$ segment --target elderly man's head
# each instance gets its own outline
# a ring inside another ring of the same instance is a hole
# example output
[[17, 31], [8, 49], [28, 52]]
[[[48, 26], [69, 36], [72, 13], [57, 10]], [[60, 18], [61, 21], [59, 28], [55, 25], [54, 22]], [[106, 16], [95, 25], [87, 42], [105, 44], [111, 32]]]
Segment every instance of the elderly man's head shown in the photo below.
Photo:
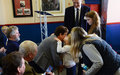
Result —
[[17, 26], [10, 26], [7, 30], [7, 37], [9, 40], [18, 41], [20, 40], [20, 34]]
[[73, 2], [74, 7], [76, 8], [80, 8], [81, 6], [82, 0], [72, 0]]
[[36, 55], [37, 53], [37, 44], [29, 40], [25, 40], [27, 41], [23, 41], [20, 45], [19, 48], [19, 52], [20, 52], [24, 55], [24, 59], [29, 62], [30, 60], [31, 62]]

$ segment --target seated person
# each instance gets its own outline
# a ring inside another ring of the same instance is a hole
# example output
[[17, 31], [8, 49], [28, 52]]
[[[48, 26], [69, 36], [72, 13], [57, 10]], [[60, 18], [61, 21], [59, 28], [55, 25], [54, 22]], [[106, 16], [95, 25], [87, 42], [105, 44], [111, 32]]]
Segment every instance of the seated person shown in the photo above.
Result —
[[10, 27], [6, 26], [2, 26], [1, 28], [2, 32], [6, 35], [7, 33], [7, 29]]
[[9, 54], [4, 57], [3, 56], [2, 63], [2, 68], [3, 72], [2, 75], [23, 75], [25, 70], [25, 62], [22, 54], [18, 52], [13, 52]]
[[[20, 44], [19, 51], [21, 53], [22, 53], [25, 60], [25, 65], [26, 67], [24, 75], [38, 75], [38, 73], [31, 67], [33, 66], [30, 66], [28, 62], [32, 61], [33, 59], [36, 55], [38, 50], [37, 49], [37, 44], [31, 41], [27, 40], [25, 41], [24, 41]], [[48, 73], [51, 75], [53, 75], [53, 73]]]
[[90, 11], [86, 13], [84, 18], [90, 26], [90, 29], [88, 30], [88, 34], [93, 34], [94, 33], [98, 35], [98, 36], [102, 38], [101, 25], [100, 17], [98, 13], [95, 11]]
[[1, 30], [3, 34], [4, 38], [3, 42], [4, 40], [4, 46], [6, 49], [7, 42], [8, 40], [6, 36], [7, 32], [8, 26], [3, 26], [2, 25]]
[[14, 51], [18, 51], [19, 50], [19, 46], [18, 42], [20, 39], [20, 34], [17, 26], [10, 26], [7, 31], [7, 35], [8, 41], [6, 49], [7, 48], [6, 54], [10, 53]]
[[7, 39], [6, 35], [2, 32], [2, 28], [0, 31], [0, 49], [2, 47], [6, 48]]

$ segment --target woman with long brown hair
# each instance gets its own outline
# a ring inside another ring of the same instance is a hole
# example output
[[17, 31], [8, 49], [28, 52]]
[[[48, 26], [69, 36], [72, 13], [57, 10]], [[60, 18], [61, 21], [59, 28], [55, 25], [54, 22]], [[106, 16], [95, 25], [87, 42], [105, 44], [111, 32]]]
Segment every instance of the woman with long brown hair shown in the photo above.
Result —
[[[99, 37], [95, 34], [87, 34], [87, 33], [83, 28], [79, 27], [74, 27], [73, 29], [72, 27], [71, 36], [71, 44], [72, 48], [71, 50], [73, 54], [78, 54], [76, 53], [81, 52], [83, 61], [84, 64], [87, 65], [88, 69], [85, 71], [83, 71], [84, 75], [120, 75], [120, 55], [115, 52], [108, 43]], [[79, 69], [78, 72], [80, 71]]]
[[86, 13], [84, 19], [87, 20], [87, 23], [92, 26], [90, 28], [88, 31], [88, 34], [93, 34], [94, 33], [101, 37], [102, 37], [101, 29], [100, 22], [101, 24], [100, 19], [100, 18], [97, 12], [95, 11], [90, 11]]

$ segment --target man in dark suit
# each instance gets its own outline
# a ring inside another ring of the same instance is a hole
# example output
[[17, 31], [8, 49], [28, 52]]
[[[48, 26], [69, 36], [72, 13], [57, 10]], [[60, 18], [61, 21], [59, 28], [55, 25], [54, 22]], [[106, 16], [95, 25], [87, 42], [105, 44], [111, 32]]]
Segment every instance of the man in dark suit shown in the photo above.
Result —
[[[86, 24], [88, 23], [84, 20], [85, 13], [91, 10], [90, 9], [90, 8], [81, 4], [82, 2], [82, 0], [72, 0], [73, 2], [73, 6], [66, 8], [65, 13], [64, 24], [70, 31], [71, 29], [72, 28], [76, 26], [78, 26], [83, 27], [87, 32], [89, 28], [88, 26], [90, 26]], [[77, 11], [78, 9], [78, 13], [77, 15]], [[78, 18], [78, 22], [76, 21]]]

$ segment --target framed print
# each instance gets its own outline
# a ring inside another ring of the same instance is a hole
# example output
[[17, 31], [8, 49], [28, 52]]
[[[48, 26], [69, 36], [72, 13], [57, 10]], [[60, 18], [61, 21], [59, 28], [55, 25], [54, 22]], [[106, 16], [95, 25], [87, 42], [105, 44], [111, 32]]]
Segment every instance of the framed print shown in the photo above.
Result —
[[52, 14], [52, 15], [57, 16], [61, 16], [62, 15], [63, 17], [64, 14], [65, 6], [64, 2], [65, 3], [64, 1], [66, 0], [38, 0], [36, 1], [38, 6], [36, 7], [38, 7], [37, 10], [40, 11], [45, 11]]
[[42, 11], [59, 11], [60, 9], [60, 0], [41, 0], [41, 7]]
[[32, 17], [33, 16], [32, 5], [32, 0], [12, 0], [13, 4], [13, 7], [14, 17]]

